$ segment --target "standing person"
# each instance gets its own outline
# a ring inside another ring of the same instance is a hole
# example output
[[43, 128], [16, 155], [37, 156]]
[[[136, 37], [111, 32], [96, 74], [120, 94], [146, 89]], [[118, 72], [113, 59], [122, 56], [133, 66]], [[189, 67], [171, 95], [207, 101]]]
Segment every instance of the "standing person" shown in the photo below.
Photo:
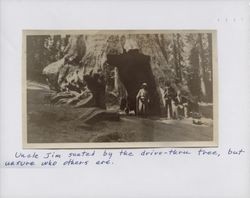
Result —
[[142, 83], [142, 86], [138, 93], [136, 97], [137, 110], [137, 114], [143, 116], [147, 116], [148, 112], [149, 96], [147, 89], [147, 83]]
[[175, 94], [175, 91], [171, 86], [170, 82], [167, 82], [167, 84], [164, 90], [164, 95], [165, 105], [167, 118], [171, 119], [173, 117], [172, 102], [173, 99]]

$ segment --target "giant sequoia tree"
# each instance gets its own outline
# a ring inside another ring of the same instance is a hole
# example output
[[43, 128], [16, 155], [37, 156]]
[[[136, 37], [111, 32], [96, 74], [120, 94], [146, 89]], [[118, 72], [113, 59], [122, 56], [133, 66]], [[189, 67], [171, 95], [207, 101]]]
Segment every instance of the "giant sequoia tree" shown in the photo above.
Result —
[[212, 41], [211, 34], [180, 33], [174, 34], [126, 34], [113, 32], [113, 34], [66, 35], [30, 36], [27, 41], [28, 56], [27, 57], [28, 78], [32, 80], [44, 78], [51, 88], [60, 93], [73, 90], [80, 94], [76, 100], [70, 98], [70, 104], [81, 107], [88, 104], [81, 101], [86, 97], [92, 96], [91, 105], [105, 108], [110, 95], [116, 97], [118, 101], [122, 98], [127, 97], [129, 101], [130, 108], [135, 110], [135, 96], [142, 82], [147, 82], [151, 98], [150, 113], [160, 115], [163, 111], [163, 103], [162, 90], [169, 80], [176, 89], [181, 89], [186, 86], [190, 96], [202, 96], [201, 99], [211, 101], [212, 97]]

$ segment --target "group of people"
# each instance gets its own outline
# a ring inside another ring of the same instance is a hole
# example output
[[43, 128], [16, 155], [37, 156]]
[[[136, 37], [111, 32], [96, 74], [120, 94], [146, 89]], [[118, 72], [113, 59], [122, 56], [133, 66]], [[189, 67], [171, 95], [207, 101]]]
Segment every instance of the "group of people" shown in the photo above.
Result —
[[[167, 82], [166, 86], [163, 91], [163, 96], [165, 108], [165, 112], [167, 119], [183, 119], [183, 118], [191, 116], [192, 112], [194, 114], [198, 112], [199, 111], [198, 102], [192, 101], [191, 101], [186, 97], [182, 95], [180, 90], [176, 90], [172, 87], [170, 82]], [[149, 114], [148, 113], [148, 109], [150, 101], [149, 94], [147, 88], [147, 84], [143, 83], [136, 97], [137, 115], [141, 116]]]
[[165, 103], [166, 114], [168, 119], [181, 119], [184, 117], [188, 117], [188, 114], [189, 102], [186, 97], [182, 96], [180, 91], [178, 89], [177, 93], [173, 87], [172, 87], [170, 83], [167, 83], [167, 85], [164, 90], [164, 94], [163, 96]]

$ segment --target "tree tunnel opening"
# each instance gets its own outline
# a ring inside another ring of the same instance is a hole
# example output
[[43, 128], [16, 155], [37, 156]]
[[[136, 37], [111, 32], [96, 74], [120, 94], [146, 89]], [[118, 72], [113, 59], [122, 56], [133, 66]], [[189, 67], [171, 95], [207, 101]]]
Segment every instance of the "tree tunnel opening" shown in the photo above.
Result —
[[161, 111], [160, 110], [160, 98], [158, 93], [157, 88], [153, 74], [150, 64], [150, 56], [145, 55], [140, 53], [138, 49], [132, 49], [119, 55], [107, 54], [107, 63], [110, 65], [118, 68], [119, 79], [123, 84], [126, 89], [128, 95], [127, 98], [128, 105], [130, 110], [136, 111], [136, 96], [141, 87], [142, 83], [147, 83], [147, 89], [149, 93], [150, 102], [149, 105], [149, 115], [160, 115]]

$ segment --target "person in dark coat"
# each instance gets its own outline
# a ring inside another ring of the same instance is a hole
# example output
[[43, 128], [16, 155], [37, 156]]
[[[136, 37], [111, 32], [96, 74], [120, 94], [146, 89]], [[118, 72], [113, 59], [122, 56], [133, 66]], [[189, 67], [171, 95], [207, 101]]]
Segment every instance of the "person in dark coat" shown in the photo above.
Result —
[[172, 101], [173, 100], [175, 95], [175, 91], [173, 87], [171, 86], [170, 82], [167, 82], [167, 85], [164, 90], [164, 95], [165, 105], [167, 118], [171, 119], [172, 117], [173, 119]]

